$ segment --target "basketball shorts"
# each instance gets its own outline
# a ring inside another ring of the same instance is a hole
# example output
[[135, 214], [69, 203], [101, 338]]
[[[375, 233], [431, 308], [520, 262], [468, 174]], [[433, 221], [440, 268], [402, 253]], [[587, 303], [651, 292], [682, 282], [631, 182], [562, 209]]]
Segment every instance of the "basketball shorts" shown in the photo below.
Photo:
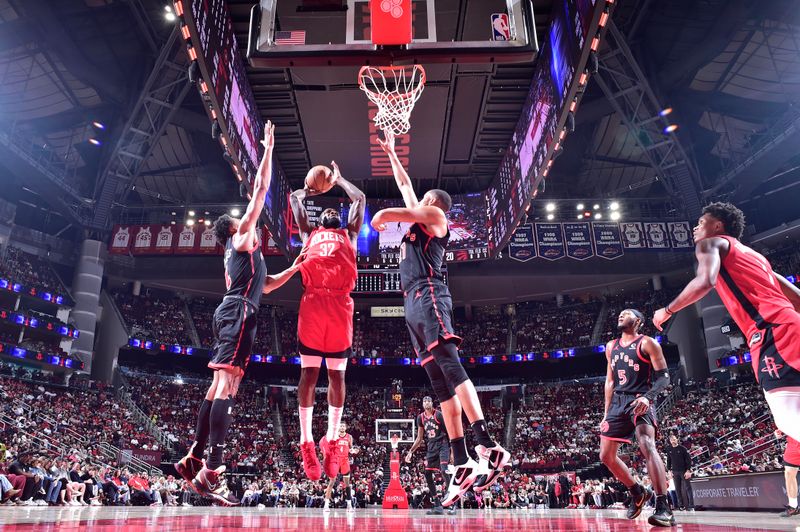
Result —
[[781, 388], [800, 386], [800, 314], [794, 313], [794, 319], [785, 323], [768, 326], [764, 329], [751, 334], [749, 344], [754, 371], [757, 379], [765, 391]]
[[445, 442], [428, 446], [425, 459], [425, 470], [439, 470], [448, 465], [450, 457], [450, 448], [449, 443]]
[[783, 457], [783, 465], [791, 467], [800, 468], [800, 442], [790, 437], [787, 437], [787, 442]]
[[342, 476], [346, 476], [350, 474], [351, 468], [349, 456], [338, 456], [338, 471]]
[[448, 288], [444, 283], [437, 281], [431, 281], [426, 283], [422, 283], [404, 293], [404, 308], [406, 324], [410, 334], [412, 345], [417, 355], [423, 362], [431, 357], [431, 350], [442, 341], [454, 342], [457, 346], [461, 344], [462, 339], [453, 333], [453, 312], [452, 299]]
[[635, 436], [635, 430], [638, 425], [649, 425], [658, 428], [655, 406], [651, 404], [649, 410], [644, 415], [638, 416], [634, 414], [632, 402], [636, 399], [637, 395], [620, 393], [614, 393], [605, 419], [601, 425], [600, 434], [601, 438], [628, 443], [632, 443]]
[[249, 362], [256, 333], [258, 308], [244, 298], [232, 296], [226, 296], [215, 311], [213, 319], [213, 331], [215, 338], [212, 358], [208, 365], [209, 368], [227, 371], [238, 376], [242, 376]]
[[298, 321], [298, 347], [301, 355], [344, 359], [350, 357], [352, 350], [354, 303], [348, 292], [340, 291], [328, 291], [324, 289], [313, 289], [307, 288], [300, 302]]

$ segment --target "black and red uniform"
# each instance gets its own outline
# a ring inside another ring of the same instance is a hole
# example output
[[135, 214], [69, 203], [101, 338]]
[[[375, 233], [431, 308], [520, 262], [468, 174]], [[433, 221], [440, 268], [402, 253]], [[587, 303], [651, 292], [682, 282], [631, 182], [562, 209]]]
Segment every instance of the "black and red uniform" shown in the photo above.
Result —
[[778, 388], [800, 386], [800, 316], [783, 293], [770, 264], [762, 255], [729, 236], [722, 236], [731, 246], [721, 265], [716, 289], [727, 310], [747, 339], [750, 350], [753, 369], [757, 380], [766, 391]]
[[613, 372], [614, 388], [611, 403], [601, 426], [600, 434], [601, 438], [624, 442], [631, 443], [635, 433], [636, 426], [646, 424], [657, 428], [657, 421], [655, 405], [651, 404], [649, 410], [643, 415], [638, 416], [634, 414], [634, 407], [632, 403], [636, 398], [648, 392], [651, 388], [653, 374], [652, 365], [648, 355], [642, 351], [641, 346], [645, 336], [641, 334], [628, 345], [624, 345], [620, 338], [608, 344], [608, 359]]
[[426, 443], [426, 447], [425, 470], [440, 470], [445, 471], [448, 464], [449, 464], [450, 450], [449, 440], [447, 435], [443, 416], [441, 410], [435, 410], [433, 415], [429, 415], [424, 411], [417, 416], [416, 423], [419, 431], [423, 431], [424, 439]]
[[215, 340], [212, 359], [207, 366], [213, 369], [220, 369], [242, 376], [250, 358], [257, 327], [257, 316], [267, 271], [261, 251], [260, 242], [251, 252], [235, 250], [232, 237], [225, 242], [224, 266], [227, 291], [221, 303], [215, 310], [213, 322], [213, 329]]
[[423, 366], [433, 358], [431, 351], [440, 341], [450, 341], [460, 346], [462, 339], [453, 332], [453, 306], [449, 289], [444, 280], [443, 268], [445, 251], [450, 235], [449, 229], [445, 236], [440, 238], [430, 233], [419, 224], [415, 223], [408, 230], [401, 241], [399, 269], [404, 296], [405, 319], [410, 333], [413, 347]]
[[310, 233], [304, 248], [306, 256], [300, 266], [304, 287], [304, 293], [301, 299], [298, 318], [298, 335], [299, 351], [301, 355], [318, 356], [329, 358], [348, 358], [352, 351], [354, 303], [350, 295], [357, 279], [356, 253], [346, 229], [327, 229], [321, 226]]

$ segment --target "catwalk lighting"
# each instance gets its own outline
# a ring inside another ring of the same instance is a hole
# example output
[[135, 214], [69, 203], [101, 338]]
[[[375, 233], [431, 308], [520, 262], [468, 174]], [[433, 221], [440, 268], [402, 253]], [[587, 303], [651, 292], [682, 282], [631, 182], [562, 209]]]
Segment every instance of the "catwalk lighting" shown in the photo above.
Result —
[[619, 210], [619, 203], [615, 201], [610, 204], [610, 210], [615, 211]]
[[611, 220], [616, 221], [618, 221], [619, 220], [621, 216], [618, 210], [614, 212], [612, 212], [610, 216]]
[[555, 204], [551, 202], [546, 205], [546, 211], [549, 212], [554, 212], [556, 208]]
[[102, 130], [106, 129], [105, 128], [104, 124], [98, 121], [93, 121], [92, 124], [95, 128]]
[[192, 226], [196, 223], [195, 222], [193, 219], [189, 219], [186, 221], [186, 225], [191, 227]]
[[232, 208], [230, 212], [231, 215], [234, 216], [239, 216], [240, 214], [240, 209], [236, 208]]
[[170, 22], [173, 22], [177, 20], [177, 17], [172, 8], [173, 7], [169, 5], [165, 5], [164, 8], [165, 8], [165, 12], [164, 16], [166, 21]]
[[195, 216], [195, 212], [194, 210], [190, 210], [189, 212], [188, 210], [188, 214], [190, 217], [194, 217]]
[[598, 204], [594, 204], [593, 207], [594, 210], [598, 210], [600, 209], [600, 205]]
[[678, 129], [678, 125], [674, 124], [671, 124], [664, 128], [664, 132], [665, 134], [669, 134], [672, 133]]
[[554, 214], [548, 214], [547, 216], [547, 220], [550, 221], [554, 220]]
[[594, 216], [594, 218], [598, 220], [602, 219], [602, 214], [600, 213], [596, 213]]
[[95, 146], [99, 146], [103, 143], [99, 140], [95, 138], [91, 138], [87, 141], [91, 144]]
[[578, 205], [577, 203], [576, 210], [583, 211], [585, 207], [583, 203], [579, 203]]
[[660, 116], [664, 117], [672, 113], [673, 109], [671, 107], [667, 107], [667, 108], [662, 109], [659, 113]]

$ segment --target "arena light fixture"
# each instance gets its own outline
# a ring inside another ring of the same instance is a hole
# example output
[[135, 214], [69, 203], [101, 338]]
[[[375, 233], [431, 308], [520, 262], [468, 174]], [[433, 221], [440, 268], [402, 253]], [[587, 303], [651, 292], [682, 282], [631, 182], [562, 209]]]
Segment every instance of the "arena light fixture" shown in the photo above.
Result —
[[610, 210], [615, 211], [619, 210], [619, 203], [615, 201], [610, 204]]
[[168, 4], [164, 6], [165, 10], [165, 14], [164, 15], [165, 19], [169, 22], [173, 22], [177, 20], [177, 17], [172, 7]]
[[598, 220], [601, 219], [602, 219], [602, 213], [598, 213], [600, 212], [596, 213], [595, 212], [594, 218]]
[[211, 221], [209, 220], [205, 220], [204, 223], [205, 227], [206, 225], [207, 227], [211, 225]]
[[546, 205], [546, 211], [549, 212], [554, 212], [556, 209], [556, 205], [553, 203], [551, 202]]
[[87, 141], [91, 144], [95, 146], [99, 146], [103, 143], [99, 140], [95, 138], [91, 138]]
[[576, 210], [580, 210], [578, 211], [584, 210], [585, 207], [583, 203], [578, 203], [576, 207]]
[[105, 125], [98, 121], [93, 121], [92, 124], [95, 128], [102, 130], [106, 129], [105, 128]]
[[610, 216], [612, 221], [613, 220], [616, 221], [620, 219], [621, 217], [619, 210], [614, 212], [612, 212]]
[[669, 134], [674, 132], [678, 129], [678, 125], [674, 124], [671, 124], [664, 128], [664, 132], [665, 134]]
[[547, 218], [548, 221], [550, 221], [554, 220], [554, 214], [548, 214], [546, 218]]
[[195, 212], [194, 210], [190, 210], [189, 209], [188, 214], [190, 217], [194, 217], [195, 216]]
[[192, 219], [188, 219], [185, 224], [190, 227], [194, 225], [195, 223], [196, 222]]
[[583, 216], [587, 218], [591, 217], [591, 214], [593, 214], [589, 211], [585, 211], [583, 214]]
[[600, 205], [598, 204], [594, 204], [593, 207], [594, 210], [598, 210], [600, 209]]
[[583, 219], [583, 215], [582, 214], [578, 214], [577, 217], [578, 220], [582, 220]]
[[176, 216], [176, 212], [172, 211], [174, 212], [171, 212], [172, 217], [173, 216]]
[[230, 212], [231, 215], [234, 216], [239, 216], [240, 214], [240, 209], [238, 208], [232, 208]]
[[659, 113], [660, 116], [664, 117], [672, 113], [673, 109], [671, 107], [667, 107], [667, 108], [662, 109]]

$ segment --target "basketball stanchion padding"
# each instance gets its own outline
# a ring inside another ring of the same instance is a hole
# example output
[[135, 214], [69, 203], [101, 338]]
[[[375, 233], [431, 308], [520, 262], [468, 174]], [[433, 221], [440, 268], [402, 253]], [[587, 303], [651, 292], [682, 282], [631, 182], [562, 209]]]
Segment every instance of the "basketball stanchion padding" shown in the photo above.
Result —
[[391, 131], [396, 135], [406, 134], [410, 128], [410, 115], [416, 102], [420, 97], [424, 88], [426, 77], [425, 69], [420, 65], [382, 67], [364, 66], [360, 69], [358, 77], [359, 87], [377, 107], [378, 111], [374, 118], [375, 126], [384, 131]]
[[395, 46], [406, 45], [412, 42], [412, 0], [370, 0], [370, 22], [371, 40], [373, 44]]
[[385, 492], [382, 507], [384, 509], [408, 509], [407, 495], [400, 482], [400, 456], [397, 448], [400, 439], [398, 435], [391, 435], [391, 442], [392, 449], [390, 457], [390, 482]]

